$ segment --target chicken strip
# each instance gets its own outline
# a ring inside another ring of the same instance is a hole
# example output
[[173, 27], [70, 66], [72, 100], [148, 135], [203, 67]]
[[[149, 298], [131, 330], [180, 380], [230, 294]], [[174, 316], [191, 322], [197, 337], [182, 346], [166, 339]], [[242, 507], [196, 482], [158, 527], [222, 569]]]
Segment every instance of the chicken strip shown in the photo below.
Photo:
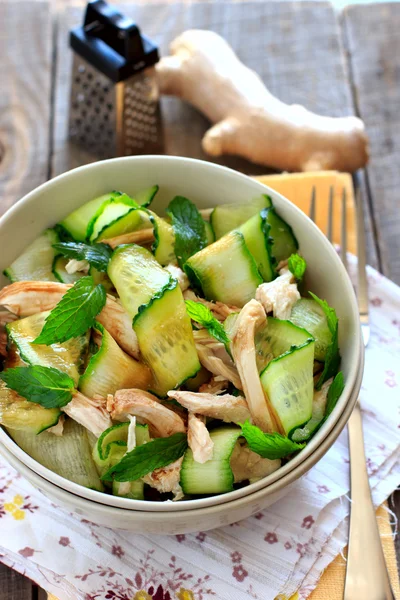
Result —
[[183, 493], [179, 483], [181, 466], [184, 458], [182, 457], [172, 463], [164, 467], [161, 467], [146, 475], [142, 478], [145, 483], [156, 489], [161, 493], [173, 492], [174, 496], [174, 500], [177, 501], [183, 497]]
[[91, 432], [97, 437], [99, 437], [103, 431], [112, 426], [112, 422], [109, 414], [106, 409], [103, 402], [88, 398], [78, 391], [75, 391], [72, 400], [66, 405], [62, 409], [68, 416], [83, 426]]
[[243, 389], [242, 383], [236, 368], [225, 347], [221, 342], [219, 342], [204, 329], [199, 331], [194, 330], [193, 334], [198, 355], [201, 364], [212, 373], [217, 376], [221, 376], [232, 383], [238, 389]]
[[214, 444], [206, 427], [205, 422], [205, 418], [193, 413], [189, 413], [188, 422], [188, 444], [192, 451], [194, 460], [199, 463], [203, 464], [212, 458]]
[[86, 274], [89, 272], [90, 266], [89, 262], [86, 260], [82, 260], [70, 259], [65, 266], [65, 270], [66, 270], [68, 274], [80, 273], [84, 273]]
[[11, 322], [15, 321], [18, 318], [13, 314], [7, 311], [0, 311], [0, 356], [7, 357], [7, 343], [8, 339], [7, 338], [6, 325]]
[[280, 270], [280, 276], [272, 281], [259, 285], [256, 291], [256, 298], [263, 306], [267, 314], [272, 312], [274, 317], [281, 319], [288, 319], [290, 318], [293, 307], [300, 298], [300, 297], [294, 277], [287, 267]]
[[201, 393], [220, 394], [226, 391], [229, 385], [229, 381], [220, 375], [216, 375], [211, 377], [210, 381], [201, 385], [198, 390]]
[[46, 430], [48, 433], [51, 433], [59, 437], [63, 435], [64, 425], [65, 419], [64, 415], [60, 415], [59, 419], [57, 424], [51, 427]]
[[262, 478], [279, 469], [281, 465], [281, 460], [270, 460], [262, 457], [258, 454], [250, 450], [249, 448], [238, 441], [235, 446], [231, 456], [230, 464], [234, 477], [235, 483], [250, 479], [255, 479]]
[[138, 421], [149, 425], [150, 429], [150, 433], [152, 437], [168, 437], [178, 432], [186, 432], [185, 424], [182, 418], [173, 411], [161, 404], [156, 397], [149, 393], [139, 389], [129, 389], [127, 390], [119, 390], [113, 396], [109, 396], [107, 402], [107, 408], [111, 415], [112, 419], [119, 421], [128, 421], [128, 415], [135, 415]]
[[257, 328], [265, 326], [266, 322], [266, 316], [263, 308], [261, 304], [255, 300], [251, 300], [242, 309], [235, 324], [232, 337], [231, 348], [232, 354], [242, 382], [245, 395], [254, 423], [265, 432], [273, 432], [278, 430], [275, 421], [267, 403], [267, 399], [264, 393], [261, 383], [257, 367], [255, 341], [255, 335]]
[[163, 268], [170, 273], [178, 282], [179, 287], [181, 288], [182, 292], [185, 292], [189, 287], [189, 280], [186, 274], [178, 266], [173, 264], [168, 265]]
[[[26, 317], [40, 312], [52, 310], [72, 285], [54, 282], [36, 281], [20, 281], [7, 286], [0, 291], [0, 306], [4, 306], [12, 313], [20, 317]], [[96, 318], [105, 328], [121, 347], [126, 352], [135, 358], [139, 358], [140, 351], [136, 335], [133, 330], [131, 319], [117, 299], [108, 294], [105, 306]]]
[[326, 406], [328, 393], [330, 386], [333, 382], [333, 378], [330, 378], [322, 385], [320, 390], [314, 390], [312, 409], [312, 417], [316, 417], [323, 416], [325, 413]]
[[200, 415], [206, 416], [227, 422], [240, 423], [252, 418], [245, 399], [241, 396], [235, 396], [227, 394], [221, 395], [217, 395], [184, 391], [173, 391], [168, 392], [168, 396], [174, 399], [191, 412]]
[[139, 245], [143, 245], [153, 241], [154, 239], [154, 228], [147, 228], [127, 233], [111, 238], [103, 239], [100, 242], [108, 245], [113, 249], [120, 245], [125, 244], [130, 244], [135, 243]]
[[197, 296], [191, 289], [188, 289], [183, 293], [185, 300], [191, 300], [202, 304], [208, 307], [216, 318], [221, 321], [225, 320], [229, 314], [240, 311], [240, 308], [230, 305], [225, 304], [219, 301], [214, 302], [208, 301], [202, 298]]

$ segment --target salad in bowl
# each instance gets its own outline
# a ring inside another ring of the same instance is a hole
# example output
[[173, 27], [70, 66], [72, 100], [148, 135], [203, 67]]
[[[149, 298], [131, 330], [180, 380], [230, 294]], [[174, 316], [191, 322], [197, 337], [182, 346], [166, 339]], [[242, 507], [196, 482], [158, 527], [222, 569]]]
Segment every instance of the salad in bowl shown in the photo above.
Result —
[[313, 293], [303, 290], [302, 281], [307, 267], [292, 227], [280, 216], [268, 194], [243, 199], [243, 203], [225, 204], [200, 211], [188, 197], [173, 196], [163, 216], [151, 209], [158, 185], [134, 194], [115, 191], [90, 200], [53, 227], [44, 231], [4, 272], [11, 282], [0, 291], [0, 423], [12, 439], [32, 458], [59, 475], [88, 488], [135, 500], [186, 500], [226, 493], [268, 476], [301, 451], [330, 416], [344, 388], [338, 341], [338, 319], [334, 308]]

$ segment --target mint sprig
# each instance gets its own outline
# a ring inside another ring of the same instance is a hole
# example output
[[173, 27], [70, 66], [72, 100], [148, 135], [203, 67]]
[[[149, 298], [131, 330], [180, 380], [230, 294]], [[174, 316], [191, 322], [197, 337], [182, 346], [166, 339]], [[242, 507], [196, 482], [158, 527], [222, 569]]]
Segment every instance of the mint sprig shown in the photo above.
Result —
[[0, 378], [4, 381], [8, 388], [12, 389], [27, 400], [39, 404], [45, 408], [59, 408], [64, 406], [69, 403], [72, 398], [75, 384], [71, 377], [55, 368], [36, 365], [34, 366], [9, 368], [0, 374]]
[[106, 272], [108, 265], [110, 259], [113, 251], [111, 247], [106, 244], [98, 243], [91, 245], [83, 243], [73, 242], [62, 242], [53, 244], [53, 248], [65, 257], [78, 260], [86, 260], [91, 265], [101, 272]]
[[297, 254], [292, 254], [288, 260], [288, 267], [290, 271], [293, 275], [297, 281], [301, 281], [305, 273], [307, 264], [304, 258]]
[[339, 322], [334, 308], [330, 307], [326, 301], [321, 299], [311, 292], [308, 292], [311, 296], [320, 306], [324, 312], [325, 316], [326, 316], [328, 328], [332, 336], [331, 342], [327, 349], [325, 359], [324, 368], [315, 386], [317, 390], [321, 389], [324, 382], [337, 374], [339, 367], [341, 358], [340, 356], [338, 342], [338, 324]]
[[182, 433], [177, 433], [169, 437], [163, 438], [158, 438], [145, 444], [138, 446], [130, 452], [126, 453], [122, 459], [115, 465], [108, 470], [101, 478], [102, 480], [109, 481], [113, 479], [118, 482], [133, 481], [138, 479], [158, 468], [166, 466], [180, 458], [185, 452], [188, 446], [186, 434]]
[[228, 347], [230, 341], [223, 326], [213, 315], [209, 308], [201, 303], [190, 300], [186, 300], [185, 303], [187, 312], [192, 320], [200, 324], [216, 339], [227, 347]]
[[90, 276], [85, 276], [78, 280], [70, 290], [63, 296], [61, 300], [50, 313], [46, 319], [44, 326], [40, 334], [32, 343], [50, 345], [56, 343], [61, 343], [73, 338], [81, 335], [94, 325], [95, 318], [102, 310], [106, 302], [106, 293], [104, 287], [100, 284], [94, 286], [93, 278]]
[[180, 196], [176, 196], [170, 203], [167, 209], [167, 213], [171, 218], [175, 236], [175, 253], [179, 265], [182, 269], [188, 259], [207, 245], [207, 240], [204, 221], [197, 208], [191, 201], [184, 197]]
[[305, 447], [304, 443], [300, 444], [292, 441], [288, 438], [278, 433], [265, 433], [259, 428], [253, 425], [247, 420], [244, 424], [240, 424], [242, 429], [242, 433], [246, 440], [250, 449], [264, 458], [272, 460], [283, 458]]

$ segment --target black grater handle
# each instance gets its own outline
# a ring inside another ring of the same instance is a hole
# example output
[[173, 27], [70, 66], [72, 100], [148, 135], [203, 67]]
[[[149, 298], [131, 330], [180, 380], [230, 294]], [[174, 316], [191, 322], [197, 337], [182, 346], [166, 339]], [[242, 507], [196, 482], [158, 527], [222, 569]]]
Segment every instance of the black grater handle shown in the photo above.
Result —
[[104, 41], [108, 46], [112, 48], [128, 61], [138, 60], [144, 53], [142, 38], [139, 29], [132, 19], [124, 16], [113, 7], [103, 0], [92, 0], [87, 6], [84, 24], [84, 30], [86, 35], [95, 37]]

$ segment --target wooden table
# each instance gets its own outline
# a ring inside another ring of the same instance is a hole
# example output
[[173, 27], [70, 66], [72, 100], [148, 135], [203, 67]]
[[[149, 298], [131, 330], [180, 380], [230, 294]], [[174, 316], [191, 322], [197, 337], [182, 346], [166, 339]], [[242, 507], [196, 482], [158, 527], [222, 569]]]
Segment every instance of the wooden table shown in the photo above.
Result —
[[[125, 4], [124, 11], [135, 18], [145, 32], [159, 42], [164, 54], [171, 36], [189, 27], [211, 28], [223, 34], [232, 44], [244, 62], [258, 71], [271, 90], [284, 101], [301, 103], [322, 114], [339, 116], [356, 113], [364, 120], [370, 140], [371, 159], [362, 181], [366, 220], [369, 263], [400, 285], [400, 216], [398, 195], [400, 187], [400, 38], [400, 3], [359, 5], [350, 7], [338, 16], [328, 2], [248, 2], [229, 5], [220, 3], [166, 3], [155, 7], [153, 2], [147, 4]], [[41, 1], [33, 2], [0, 0], [0, 214], [19, 198], [49, 178], [86, 161], [88, 157], [71, 153], [66, 140], [66, 129], [71, 56], [67, 48], [67, 29], [81, 20], [81, 9]], [[200, 147], [200, 139], [208, 124], [196, 111], [174, 99], [165, 99], [162, 104], [167, 117], [167, 153], [205, 158]], [[0, 600], [40, 600], [45, 597], [26, 579], [0, 566]], [[240, 160], [230, 158], [221, 162], [253, 175], [266, 170]], [[399, 515], [400, 499], [399, 492], [392, 504]]]

